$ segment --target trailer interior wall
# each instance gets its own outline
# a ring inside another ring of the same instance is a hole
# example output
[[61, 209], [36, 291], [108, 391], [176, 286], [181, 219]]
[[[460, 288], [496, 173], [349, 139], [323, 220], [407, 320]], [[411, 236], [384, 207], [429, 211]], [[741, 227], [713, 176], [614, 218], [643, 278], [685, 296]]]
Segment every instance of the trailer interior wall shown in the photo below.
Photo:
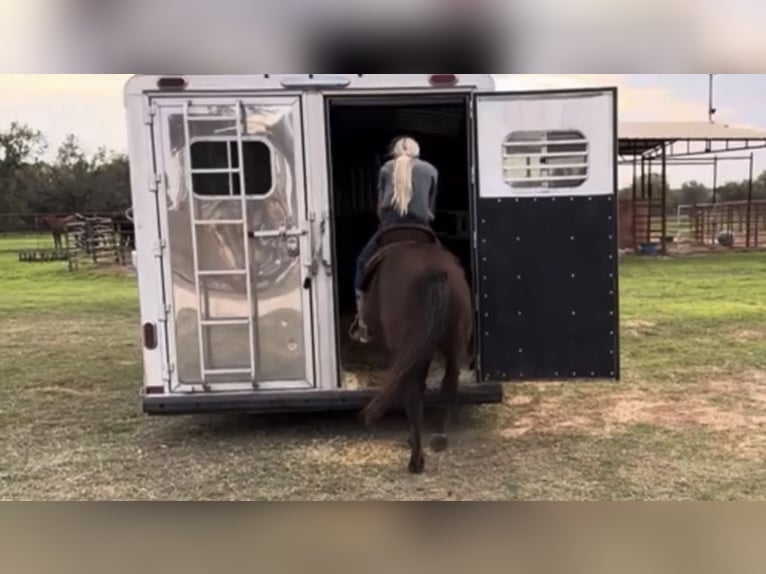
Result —
[[443, 244], [460, 258], [468, 279], [472, 283], [470, 231], [469, 163], [468, 98], [462, 95], [417, 96], [350, 96], [328, 99], [328, 113], [331, 190], [333, 217], [339, 342], [341, 365], [348, 365], [351, 353], [355, 362], [359, 361], [359, 348], [350, 348], [347, 332], [355, 311], [353, 279], [357, 255], [376, 229], [377, 176], [379, 168], [387, 159], [388, 146], [393, 138], [402, 135], [411, 135], [421, 146], [421, 157], [435, 165], [439, 172], [439, 181], [435, 220], [433, 224]]

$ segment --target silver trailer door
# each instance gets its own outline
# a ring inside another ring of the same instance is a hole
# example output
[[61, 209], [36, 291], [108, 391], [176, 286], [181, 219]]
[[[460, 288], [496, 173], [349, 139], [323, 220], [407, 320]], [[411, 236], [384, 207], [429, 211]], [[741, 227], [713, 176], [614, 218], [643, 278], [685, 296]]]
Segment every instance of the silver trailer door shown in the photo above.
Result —
[[202, 96], [190, 99], [157, 98], [151, 107], [156, 128], [155, 151], [163, 181], [159, 182], [162, 227], [165, 231], [165, 280], [172, 387], [173, 391], [236, 391], [302, 389], [314, 387], [310, 281], [312, 248], [306, 205], [300, 95], [283, 95], [272, 97], [227, 98]]

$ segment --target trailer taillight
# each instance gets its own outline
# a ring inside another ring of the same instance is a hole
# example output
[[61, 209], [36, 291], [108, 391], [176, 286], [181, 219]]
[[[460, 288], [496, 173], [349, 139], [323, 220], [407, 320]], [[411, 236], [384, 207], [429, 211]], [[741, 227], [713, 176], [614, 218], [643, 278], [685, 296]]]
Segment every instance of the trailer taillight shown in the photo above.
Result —
[[157, 338], [156, 327], [152, 322], [148, 322], [143, 324], [143, 343], [145, 348], [149, 350], [154, 350], [157, 346]]
[[157, 84], [158, 89], [163, 90], [181, 90], [186, 88], [187, 82], [184, 77], [162, 77], [158, 79]]
[[432, 74], [430, 77], [430, 83], [433, 85], [446, 86], [451, 86], [456, 84], [458, 80], [457, 76], [454, 74]]

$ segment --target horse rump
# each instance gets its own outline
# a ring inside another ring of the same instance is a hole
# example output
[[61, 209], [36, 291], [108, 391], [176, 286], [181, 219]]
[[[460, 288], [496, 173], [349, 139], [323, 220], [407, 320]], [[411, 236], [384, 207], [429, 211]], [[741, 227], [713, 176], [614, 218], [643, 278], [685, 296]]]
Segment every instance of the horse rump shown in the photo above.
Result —
[[406, 334], [394, 351], [395, 355], [383, 387], [365, 408], [363, 414], [366, 424], [370, 425], [384, 415], [386, 411], [401, 395], [406, 384], [425, 384], [425, 380], [420, 380], [433, 359], [447, 328], [449, 316], [449, 297], [448, 274], [443, 270], [431, 270], [412, 283], [404, 305], [402, 319], [408, 324], [403, 327]]

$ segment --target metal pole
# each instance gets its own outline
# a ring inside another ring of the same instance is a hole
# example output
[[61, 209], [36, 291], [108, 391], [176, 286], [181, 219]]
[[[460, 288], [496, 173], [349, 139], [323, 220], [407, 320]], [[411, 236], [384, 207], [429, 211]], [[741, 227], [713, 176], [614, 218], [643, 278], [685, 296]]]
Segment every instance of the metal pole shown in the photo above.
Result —
[[712, 203], [715, 204], [717, 196], [717, 184], [718, 162], [718, 156], [714, 156], [713, 163], [713, 186]]
[[667, 249], [666, 245], [667, 223], [667, 195], [666, 191], [667, 186], [666, 157], [666, 149], [663, 145], [661, 159], [661, 228], [661, 245], [662, 253], [665, 254]]
[[750, 248], [751, 220], [751, 213], [753, 189], [753, 152], [750, 156], [748, 187], [747, 204], [746, 217], [746, 247]]
[[632, 228], [631, 232], [632, 236], [632, 246], [635, 251], [638, 251], [637, 228], [637, 200], [638, 184], [637, 177], [638, 173], [637, 162], [637, 158], [634, 154], [633, 159], [633, 170], [632, 193], [632, 211], [631, 215], [632, 219]]
[[[641, 181], [640, 179], [641, 189], [640, 198], [642, 201], [641, 205], [645, 207], [646, 187], [646, 158], [642, 154], [641, 159]], [[637, 239], [639, 236], [643, 242], [643, 229], [639, 230], [637, 226], [635, 231]], [[643, 216], [640, 220], [643, 226], [646, 220], [646, 213], [643, 213]], [[638, 246], [638, 240], [637, 242], [637, 248]]]
[[652, 158], [650, 157], [647, 162], [647, 169], [648, 173], [647, 182], [647, 216], [646, 239], [647, 244], [651, 243], [652, 223], [652, 183]]
[[709, 93], [708, 116], [709, 123], [713, 123], [713, 116], [717, 110], [713, 106], [713, 80], [714, 74], [708, 74], [709, 78]]

